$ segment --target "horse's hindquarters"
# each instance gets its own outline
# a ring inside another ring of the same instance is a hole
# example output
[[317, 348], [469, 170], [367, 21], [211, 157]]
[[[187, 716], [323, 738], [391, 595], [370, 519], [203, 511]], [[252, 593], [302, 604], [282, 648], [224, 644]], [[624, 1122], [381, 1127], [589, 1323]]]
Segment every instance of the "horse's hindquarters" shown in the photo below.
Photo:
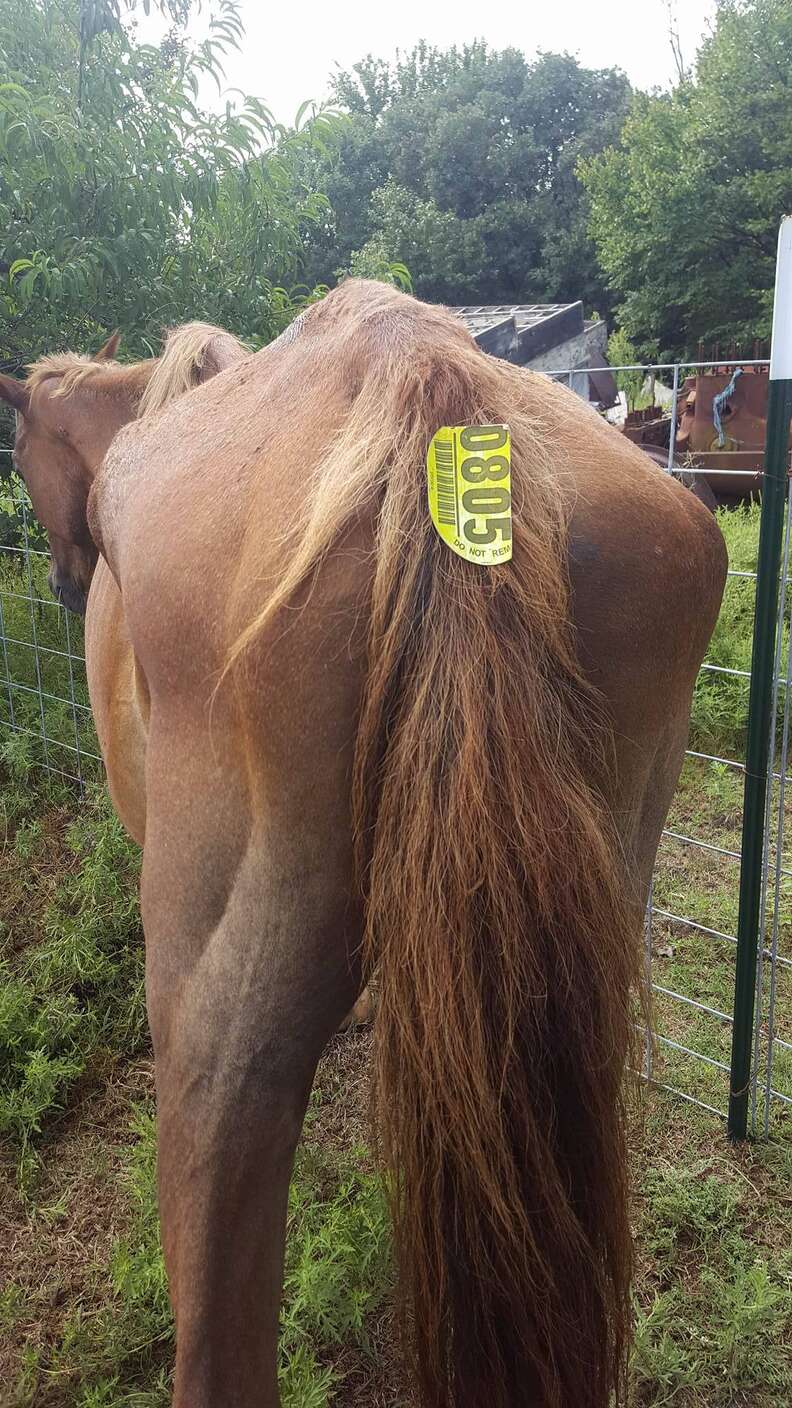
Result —
[[595, 779], [613, 815], [627, 862], [628, 880], [639, 908], [645, 904], [660, 835], [681, 768], [688, 735], [692, 690], [717, 617], [725, 582], [726, 551], [717, 523], [695, 498], [662, 473], [639, 463], [639, 452], [608, 432], [604, 447], [613, 449], [609, 475], [590, 473], [582, 485], [571, 526], [569, 561], [578, 655], [586, 675], [604, 699], [613, 733], [613, 754], [604, 776]]

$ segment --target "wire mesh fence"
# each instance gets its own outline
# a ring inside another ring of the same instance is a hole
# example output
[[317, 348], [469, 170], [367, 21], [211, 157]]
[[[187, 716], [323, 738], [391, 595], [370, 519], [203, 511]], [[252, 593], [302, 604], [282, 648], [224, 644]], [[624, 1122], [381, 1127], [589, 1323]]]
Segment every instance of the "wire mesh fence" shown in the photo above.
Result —
[[40, 529], [35, 522], [23, 484], [12, 473], [9, 447], [0, 448], [0, 581], [0, 737], [6, 762], [37, 766], [81, 788], [101, 777], [101, 761], [92, 721], [86, 680], [82, 622], [55, 601], [47, 586], [49, 555]]
[[[746, 556], [732, 551], [721, 617], [701, 672], [694, 701], [693, 737], [661, 842], [646, 917], [646, 960], [653, 997], [653, 1029], [645, 1043], [645, 1075], [652, 1083], [726, 1120], [728, 1110], [741, 857], [742, 787], [745, 772], [744, 737], [751, 672], [730, 653], [731, 639], [721, 625], [735, 617], [735, 596], [744, 602], [744, 645], [749, 648], [756, 580], [756, 520]], [[755, 1134], [792, 1135], [792, 858], [789, 848], [790, 801], [788, 783], [792, 665], [789, 648], [792, 602], [790, 583], [790, 533], [792, 498], [788, 492], [776, 643], [772, 721], [773, 773], [765, 810], [761, 897], [762, 935], [758, 953], [750, 1103], [750, 1131]], [[665, 385], [667, 399], [664, 443], [653, 450], [669, 472], [690, 481], [695, 457], [679, 462], [679, 433], [685, 383], [694, 373], [725, 369], [724, 359], [677, 364], [634, 365], [610, 369], [617, 374], [637, 373], [639, 386]], [[717, 747], [718, 725], [713, 746], [696, 746], [698, 706], [719, 697], [728, 701], [729, 726], [724, 729], [732, 747]], [[718, 482], [728, 490], [745, 488], [746, 468], [717, 467]], [[739, 360], [739, 367], [763, 371], [770, 364], [762, 359]], [[571, 373], [556, 374], [572, 385]]]
[[[741, 791], [746, 762], [739, 741], [747, 710], [750, 669], [729, 650], [729, 632], [716, 630], [694, 699], [694, 733], [660, 847], [646, 920], [646, 955], [653, 995], [653, 1029], [645, 1044], [645, 1076], [654, 1084], [725, 1119], [728, 1105], [740, 859]], [[8, 446], [0, 452], [0, 749], [7, 762], [21, 758], [80, 788], [101, 779], [102, 767], [91, 718], [85, 672], [82, 623], [52, 600], [47, 587], [48, 553], [21, 482], [11, 474]], [[792, 860], [788, 838], [792, 809], [788, 775], [792, 687], [790, 553], [791, 499], [787, 505], [773, 711], [774, 770], [766, 809], [762, 889], [763, 938], [757, 967], [750, 1124], [754, 1133], [792, 1135]], [[668, 423], [667, 470], [680, 475], [686, 471], [675, 460], [681, 393], [686, 374], [714, 363], [642, 365], [608, 370], [640, 374], [666, 391]], [[742, 612], [750, 634], [756, 576], [754, 539], [732, 555], [721, 620], [728, 623]], [[697, 709], [716, 717], [709, 734], [696, 725]], [[728, 745], [719, 746], [718, 710], [728, 718]], [[572, 372], [553, 375], [572, 383]]]
[[[647, 959], [652, 982], [655, 1031], [646, 1049], [647, 1073], [653, 1082], [726, 1118], [728, 1104], [739, 881], [742, 782], [745, 771], [744, 758], [690, 748], [660, 849], [646, 920]], [[761, 891], [762, 936], [757, 962], [750, 1125], [751, 1133], [792, 1133], [792, 905], [792, 865], [787, 836], [789, 820], [788, 773], [792, 658], [789, 651], [790, 601], [790, 531], [792, 500], [788, 495], [772, 713], [773, 773], [766, 804]], [[746, 713], [750, 671], [723, 666], [709, 659], [701, 672], [740, 683]], [[755, 572], [730, 568], [725, 601], [737, 585], [755, 581]]]

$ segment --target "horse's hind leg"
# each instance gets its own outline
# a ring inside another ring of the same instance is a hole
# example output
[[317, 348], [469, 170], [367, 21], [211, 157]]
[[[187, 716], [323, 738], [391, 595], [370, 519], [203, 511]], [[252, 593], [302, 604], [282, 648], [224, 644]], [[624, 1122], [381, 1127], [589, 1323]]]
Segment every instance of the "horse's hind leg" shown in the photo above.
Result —
[[351, 1007], [360, 984], [345, 955], [356, 937], [348, 909], [349, 879], [345, 841], [313, 846], [306, 836], [283, 842], [280, 827], [266, 838], [259, 836], [239, 797], [180, 795], [169, 769], [167, 807], [150, 797], [142, 894], [147, 943], [147, 997], [156, 1058], [160, 1208], [164, 1251], [178, 1327], [174, 1408], [277, 1408], [276, 1356], [288, 1183], [314, 1070], [323, 1046]]
[[374, 1021], [375, 1003], [370, 989], [367, 985], [360, 994], [352, 1009], [347, 1015], [341, 1025], [341, 1030], [346, 1030], [351, 1027], [356, 1026], [367, 1025]]

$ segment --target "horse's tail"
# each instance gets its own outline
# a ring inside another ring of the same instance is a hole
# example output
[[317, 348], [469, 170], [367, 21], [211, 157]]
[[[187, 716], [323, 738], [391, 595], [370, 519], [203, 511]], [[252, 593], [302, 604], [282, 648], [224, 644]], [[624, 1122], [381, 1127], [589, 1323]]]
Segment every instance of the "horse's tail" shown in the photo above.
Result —
[[[634, 917], [626, 906], [616, 844], [591, 779], [603, 764], [602, 721], [575, 662], [565, 565], [566, 514], [529, 404], [547, 396], [558, 413], [556, 392], [481, 354], [438, 313], [416, 350], [414, 314], [387, 310], [377, 320], [378, 346], [388, 337], [388, 357], [360, 356], [361, 378], [345, 427], [318, 474], [313, 510], [276, 599], [238, 642], [237, 654], [368, 504], [379, 505], [370, 619], [368, 672], [357, 737], [352, 796], [366, 909], [365, 953], [380, 970], [375, 1046], [378, 1125], [390, 1176], [406, 1324], [423, 1403], [434, 1408], [606, 1408], [612, 1390], [621, 1395], [629, 1318], [630, 1241], [627, 1218], [622, 1081], [631, 1028], [630, 992], [638, 964]], [[428, 443], [440, 425], [510, 423], [514, 519], [514, 561], [489, 569], [458, 559], [437, 537], [428, 516], [425, 463]]]

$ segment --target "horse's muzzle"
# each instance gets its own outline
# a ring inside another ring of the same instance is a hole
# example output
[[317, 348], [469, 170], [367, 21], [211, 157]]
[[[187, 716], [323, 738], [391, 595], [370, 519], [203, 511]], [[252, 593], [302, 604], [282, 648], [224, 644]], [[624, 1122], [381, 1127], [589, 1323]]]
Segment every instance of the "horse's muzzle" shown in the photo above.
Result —
[[85, 616], [87, 593], [69, 578], [60, 578], [54, 569], [49, 572], [48, 582], [50, 590], [57, 601], [71, 611], [80, 616]]

